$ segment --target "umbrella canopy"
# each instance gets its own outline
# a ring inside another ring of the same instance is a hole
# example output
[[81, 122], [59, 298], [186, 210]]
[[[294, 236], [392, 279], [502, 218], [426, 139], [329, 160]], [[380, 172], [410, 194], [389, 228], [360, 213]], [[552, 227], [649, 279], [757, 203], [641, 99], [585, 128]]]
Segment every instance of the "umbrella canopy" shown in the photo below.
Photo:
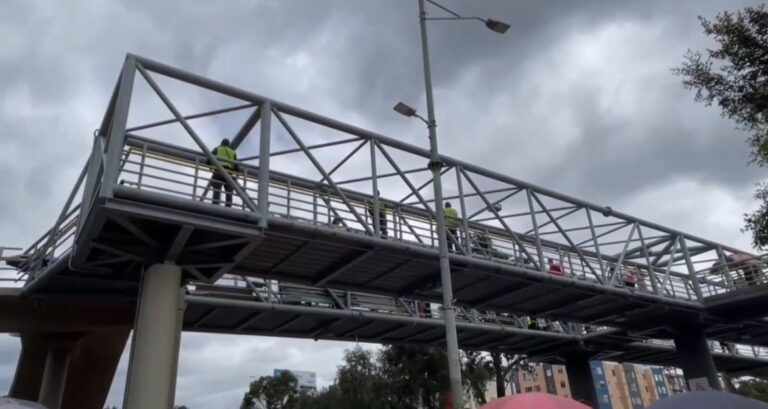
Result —
[[487, 404], [479, 408], [482, 409], [590, 409], [589, 407], [574, 400], [559, 396], [543, 393], [524, 393], [496, 399]]
[[37, 403], [21, 400], [9, 398], [0, 398], [0, 409], [46, 409], [45, 407]]
[[662, 399], [649, 406], [648, 409], [685, 409], [689, 408], [704, 409], [768, 409], [768, 404], [756, 400], [733, 394], [719, 391], [708, 390], [706, 391], [696, 391], [672, 395]]

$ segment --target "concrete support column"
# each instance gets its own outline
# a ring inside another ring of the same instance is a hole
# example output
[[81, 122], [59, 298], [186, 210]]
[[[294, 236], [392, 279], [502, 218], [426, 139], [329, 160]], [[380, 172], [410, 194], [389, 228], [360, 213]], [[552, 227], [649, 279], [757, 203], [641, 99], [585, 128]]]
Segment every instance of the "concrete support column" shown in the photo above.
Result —
[[181, 286], [181, 268], [172, 264], [157, 264], [150, 267], [144, 274], [139, 298], [137, 318], [135, 325], [129, 372], [126, 388], [125, 409], [166, 409], [173, 408], [180, 337], [181, 335], [181, 319], [185, 307], [183, 293]]
[[8, 395], [13, 398], [35, 401], [39, 398], [40, 390], [40, 386], [46, 362], [48, 347], [47, 339], [40, 335], [36, 334], [20, 334], [22, 346], [14, 378]]
[[716, 368], [703, 330], [699, 327], [690, 325], [692, 326], [677, 326], [674, 340], [677, 352], [679, 363], [687, 382], [693, 379], [705, 378], [708, 382], [710, 387], [717, 390], [721, 389]]
[[48, 351], [39, 394], [38, 402], [47, 408], [52, 409], [60, 409], [67, 375], [70, 357], [73, 347], [73, 342], [54, 342]]
[[597, 394], [594, 383], [592, 373], [589, 354], [585, 353], [576, 353], [565, 357], [566, 361], [566, 368], [571, 394], [573, 399], [588, 405], [593, 408], [599, 408], [599, 404]]

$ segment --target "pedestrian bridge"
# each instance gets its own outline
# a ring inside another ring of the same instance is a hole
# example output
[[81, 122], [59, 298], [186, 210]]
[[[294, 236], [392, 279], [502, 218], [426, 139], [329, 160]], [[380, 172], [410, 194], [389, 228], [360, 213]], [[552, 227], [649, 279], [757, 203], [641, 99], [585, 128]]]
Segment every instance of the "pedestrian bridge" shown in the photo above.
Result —
[[[186, 278], [214, 282], [226, 273], [420, 299], [435, 302], [440, 300], [434, 213], [427, 150], [139, 57], [129, 57], [119, 86], [133, 90], [135, 77], [169, 108], [170, 119], [134, 124], [128, 114], [132, 92], [116, 92], [93, 142], [91, 156], [54, 226], [25, 252], [19, 266], [26, 276], [25, 294], [68, 293], [134, 293], [143, 266], [168, 260], [183, 267]], [[456, 303], [475, 308], [635, 329], [654, 329], [659, 323], [700, 317], [718, 337], [743, 336], [743, 325], [761, 327], [766, 303], [760, 302], [765, 292], [762, 258], [754, 258], [758, 271], [748, 283], [742, 271], [744, 263], [728, 265], [727, 260], [740, 250], [534, 185], [445, 156], [442, 174], [446, 200], [451, 201], [461, 217], [459, 229], [449, 234]], [[212, 204], [209, 179], [220, 165], [194, 127], [196, 121], [244, 110], [244, 121], [232, 137], [233, 146], [240, 149], [240, 172], [226, 176], [234, 193], [232, 208]], [[155, 78], [170, 79], [239, 103], [208, 111], [182, 114]], [[186, 143], [170, 144], [161, 139], [171, 124], [187, 132]], [[561, 265], [566, 273], [559, 277], [548, 272], [548, 258]], [[386, 227], [375, 216], [381, 202], [385, 205]], [[750, 304], [749, 317], [732, 314]], [[242, 154], [246, 146], [258, 147], [253, 155]], [[141, 135], [156, 130], [156, 138]]]
[[[428, 150], [405, 142], [409, 137], [389, 137], [137, 56], [128, 55], [100, 127], [94, 133], [90, 156], [53, 226], [34, 243], [5, 262], [18, 269], [23, 296], [41, 300], [59, 297], [136, 299], [148, 266], [179, 266], [185, 283], [198, 283], [187, 299], [186, 327], [201, 331], [267, 333], [309, 337], [436, 343], [439, 331], [385, 333], [344, 327], [348, 320], [332, 321], [339, 314], [354, 313], [310, 305], [232, 299], [219, 293], [198, 293], [205, 285], [216, 286], [227, 275], [325, 291], [344, 291], [423, 303], [441, 302], [435, 215], [432, 180]], [[671, 347], [651, 339], [674, 339], [693, 349], [686, 361], [692, 375], [712, 378], [713, 368], [695, 367], [697, 354], [711, 355], [723, 365], [742, 360], [741, 352], [768, 345], [766, 260], [735, 248], [563, 194], [458, 159], [442, 156], [440, 172], [445, 197], [459, 213], [458, 227], [448, 232], [455, 305], [493, 317], [527, 317], [591, 328], [611, 328], [605, 332], [567, 334], [549, 331], [552, 342], [540, 344], [542, 356], [558, 352], [556, 346], [589, 343], [629, 359], [671, 359]], [[527, 349], [527, 337], [545, 336], [507, 323], [471, 322], [461, 323], [468, 332], [461, 342], [470, 346]], [[210, 149], [227, 136], [239, 153], [238, 172], [226, 171]], [[218, 172], [233, 195], [230, 203], [214, 203], [210, 179]], [[243, 320], [266, 308], [271, 316], [291, 315], [291, 321], [264, 327]], [[442, 326], [437, 318], [418, 317], [418, 326]], [[717, 350], [719, 343], [737, 346], [734, 353]], [[399, 314], [377, 321], [376, 331]], [[562, 274], [549, 273], [551, 263], [561, 266]], [[704, 345], [702, 336], [719, 342]], [[494, 333], [489, 326], [506, 328]]]

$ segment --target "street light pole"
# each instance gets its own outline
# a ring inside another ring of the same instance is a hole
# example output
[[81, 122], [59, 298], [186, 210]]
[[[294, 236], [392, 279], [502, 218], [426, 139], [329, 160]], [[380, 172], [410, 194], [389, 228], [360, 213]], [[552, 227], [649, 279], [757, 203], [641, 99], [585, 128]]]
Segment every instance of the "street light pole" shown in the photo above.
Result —
[[432, 173], [439, 253], [439, 260], [442, 294], [442, 305], [445, 324], [447, 353], [451, 395], [454, 409], [463, 409], [463, 392], [460, 361], [456, 323], [456, 311], [454, 306], [451, 271], [447, 245], [446, 229], [444, 216], [442, 187], [440, 174], [443, 164], [439, 156], [433, 95], [426, 23], [427, 19], [425, 7], [425, 0], [418, 0], [424, 75], [427, 109], [427, 122], [431, 157], [428, 166]]

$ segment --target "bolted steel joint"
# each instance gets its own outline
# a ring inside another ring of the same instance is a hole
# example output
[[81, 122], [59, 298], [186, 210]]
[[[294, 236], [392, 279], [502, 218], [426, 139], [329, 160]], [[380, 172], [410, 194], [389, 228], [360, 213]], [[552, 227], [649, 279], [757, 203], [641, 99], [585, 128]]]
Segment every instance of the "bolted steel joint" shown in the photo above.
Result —
[[437, 170], [438, 171], [444, 166], [443, 162], [438, 160], [439, 161], [432, 161], [432, 160], [428, 162], [428, 169], [429, 169], [433, 171]]

